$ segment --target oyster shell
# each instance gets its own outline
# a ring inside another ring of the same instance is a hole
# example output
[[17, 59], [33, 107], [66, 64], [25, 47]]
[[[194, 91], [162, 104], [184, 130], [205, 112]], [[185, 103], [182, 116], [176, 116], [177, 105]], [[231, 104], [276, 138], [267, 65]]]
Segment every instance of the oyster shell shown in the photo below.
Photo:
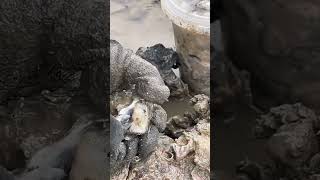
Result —
[[132, 121], [130, 125], [129, 132], [130, 133], [136, 134], [140, 135], [146, 133], [149, 127], [151, 116], [150, 110], [148, 105], [144, 102], [139, 102], [135, 104], [135, 105], [131, 119]]
[[172, 144], [172, 149], [175, 155], [175, 159], [178, 161], [185, 158], [187, 155], [194, 151], [195, 147], [193, 139], [189, 138], [188, 138], [185, 136], [180, 136], [176, 141], [176, 143]]
[[132, 115], [137, 103], [139, 102], [139, 99], [134, 99], [132, 103], [128, 106], [124, 108], [121, 109], [116, 117], [117, 120], [123, 123], [127, 123], [127, 122], [131, 117], [132, 119]]
[[[123, 125], [127, 132], [126, 139], [128, 140], [132, 138], [131, 136], [134, 135], [141, 135], [147, 132], [149, 128], [149, 126], [151, 122], [152, 113], [151, 112], [153, 108], [152, 103], [149, 103], [137, 97], [131, 96], [133, 95], [127, 92], [123, 92], [118, 94], [117, 94], [112, 97], [111, 106], [111, 110], [112, 114], [116, 116], [116, 119], [120, 121]], [[115, 113], [115, 111], [117, 112], [119, 113]]]

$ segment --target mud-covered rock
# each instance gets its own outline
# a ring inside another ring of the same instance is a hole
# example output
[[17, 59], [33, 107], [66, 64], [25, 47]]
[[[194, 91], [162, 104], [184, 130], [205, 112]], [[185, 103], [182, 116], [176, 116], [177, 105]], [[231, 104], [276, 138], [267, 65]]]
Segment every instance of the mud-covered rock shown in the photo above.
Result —
[[285, 125], [281, 126], [277, 132], [272, 136], [270, 138], [267, 143], [267, 150], [271, 158], [277, 163], [281, 164], [281, 166], [285, 171], [286, 176], [293, 178], [302, 178], [301, 174], [303, 171], [303, 166], [308, 163], [308, 162], [313, 155], [319, 151], [319, 147], [318, 142], [311, 123], [292, 123]]
[[275, 179], [285, 177], [289, 179], [312, 179], [312, 176], [317, 174], [319, 170], [317, 167], [319, 163], [319, 143], [318, 139], [319, 119], [313, 110], [308, 108], [298, 102], [297, 104], [285, 104], [277, 107], [271, 108], [269, 113], [260, 116], [257, 120], [257, 125], [254, 129], [255, 135], [260, 138], [268, 138], [266, 144], [266, 149], [269, 156], [273, 163], [272, 165], [273, 169], [272, 169]]
[[306, 122], [311, 124], [313, 128], [319, 128], [319, 120], [317, 116], [313, 110], [308, 108], [300, 103], [296, 103], [298, 104], [286, 104], [276, 107], [271, 108], [269, 112], [269, 113], [262, 115], [258, 118], [256, 120], [256, 124], [254, 128], [254, 134], [258, 137], [268, 137], [272, 135], [274, 133], [283, 125], [289, 124], [292, 123], [304, 123]]

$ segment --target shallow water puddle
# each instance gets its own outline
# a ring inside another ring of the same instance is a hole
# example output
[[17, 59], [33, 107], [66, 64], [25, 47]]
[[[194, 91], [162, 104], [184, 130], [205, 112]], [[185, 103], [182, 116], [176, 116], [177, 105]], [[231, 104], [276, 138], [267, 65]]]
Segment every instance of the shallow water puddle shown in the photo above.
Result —
[[193, 108], [192, 107], [189, 103], [189, 101], [188, 99], [178, 100], [174, 99], [170, 99], [169, 102], [164, 103], [162, 107], [166, 110], [167, 114], [168, 119], [169, 118], [176, 115], [180, 115], [183, 116], [183, 115], [186, 111], [191, 112], [193, 112]]

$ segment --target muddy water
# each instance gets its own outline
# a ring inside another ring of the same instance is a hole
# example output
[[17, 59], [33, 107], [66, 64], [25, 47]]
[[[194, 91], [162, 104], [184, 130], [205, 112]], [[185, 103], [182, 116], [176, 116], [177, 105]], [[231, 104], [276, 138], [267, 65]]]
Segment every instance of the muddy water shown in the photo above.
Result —
[[[160, 6], [159, 1], [147, 0], [110, 0], [111, 9], [110, 32], [111, 38], [119, 41], [122, 45], [135, 51], [140, 47], [152, 46], [158, 43], [162, 43], [167, 47], [174, 47], [174, 38], [171, 23], [162, 12]], [[222, 118], [216, 118], [213, 120], [214, 130], [214, 138], [212, 142], [214, 145], [214, 155], [212, 164], [218, 176], [218, 180], [235, 180], [234, 176], [235, 164], [247, 157], [251, 160], [263, 160], [264, 155], [263, 148], [263, 142], [255, 140], [251, 135], [250, 128], [256, 115], [253, 111], [248, 108], [243, 107], [237, 109], [235, 120], [227, 126]], [[190, 111], [191, 108], [187, 100], [177, 101], [179, 100], [171, 100], [164, 104], [164, 108], [167, 112], [169, 117], [176, 115], [182, 115], [186, 111]], [[221, 33], [217, 32], [214, 37], [219, 41]]]
[[182, 116], [186, 111], [190, 112], [194, 111], [193, 110], [188, 100], [172, 100], [172, 99], [168, 102], [164, 103], [163, 108], [166, 110], [168, 117], [171, 117], [175, 115], [180, 115]]
[[[175, 45], [172, 24], [170, 20], [166, 17], [162, 10], [160, 6], [160, 0], [110, 0], [110, 37], [118, 41], [126, 48], [132, 49], [135, 53], [139, 47], [143, 47], [152, 46], [156, 44], [160, 43], [167, 47], [175, 49]], [[179, 76], [179, 70], [174, 68], [174, 72]]]
[[172, 27], [171, 23], [163, 13], [160, 7], [160, 1], [156, 0], [111, 0], [110, 3], [111, 10], [110, 13], [110, 34], [112, 38], [120, 42], [122, 45], [135, 51], [140, 47], [144, 46], [151, 46], [156, 44], [161, 43], [167, 47], [174, 47], [174, 39]]

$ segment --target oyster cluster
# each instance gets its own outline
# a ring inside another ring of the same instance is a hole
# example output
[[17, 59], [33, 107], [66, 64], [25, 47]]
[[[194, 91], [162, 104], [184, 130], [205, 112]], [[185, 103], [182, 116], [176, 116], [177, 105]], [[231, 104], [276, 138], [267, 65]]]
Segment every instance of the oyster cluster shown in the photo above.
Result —
[[[192, 116], [183, 116], [180, 121], [178, 116], [174, 116], [175, 118], [169, 118], [166, 125], [175, 122], [175, 125], [183, 126], [186, 128], [180, 128], [181, 132], [178, 136], [171, 137], [166, 134], [161, 134], [158, 139], [158, 145], [155, 150], [145, 161], [141, 161], [134, 164], [129, 168], [127, 168], [127, 171], [122, 173], [124, 179], [132, 180], [137, 179], [173, 179], [196, 180], [209, 180], [210, 178], [210, 119], [208, 115], [210, 114], [210, 105], [209, 98], [204, 95], [197, 95], [190, 99], [190, 104], [192, 104], [193, 110]], [[193, 123], [189, 123], [192, 119]]]
[[167, 115], [164, 109], [160, 105], [152, 103], [140, 98], [133, 93], [135, 91], [128, 91], [116, 92], [110, 98], [110, 111], [114, 121], [118, 129], [112, 132], [119, 132], [118, 134], [112, 135], [113, 140], [117, 139], [115, 145], [111, 153], [112, 169], [112, 180], [113, 178], [119, 179], [119, 177], [128, 173], [129, 171], [124, 172], [123, 167], [128, 170], [135, 164], [143, 161], [148, 158], [157, 146], [160, 133], [163, 132], [166, 126]]

